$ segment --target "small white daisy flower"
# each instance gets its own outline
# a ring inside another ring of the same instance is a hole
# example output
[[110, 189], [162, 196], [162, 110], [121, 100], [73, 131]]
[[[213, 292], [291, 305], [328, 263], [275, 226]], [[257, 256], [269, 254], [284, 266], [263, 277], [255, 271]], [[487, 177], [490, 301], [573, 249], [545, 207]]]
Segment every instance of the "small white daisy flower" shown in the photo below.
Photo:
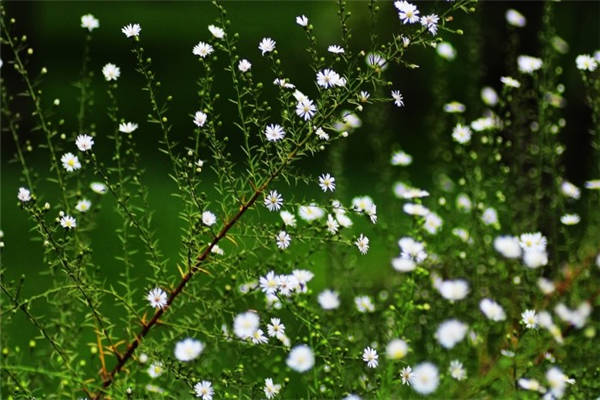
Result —
[[520, 82], [513, 78], [508, 76], [504, 77], [501, 77], [500, 80], [505, 86], [515, 88], [519, 88], [521, 84], [520, 83]]
[[369, 241], [368, 237], [367, 237], [362, 234], [361, 234], [355, 242], [355, 244], [359, 250], [362, 255], [363, 253], [363, 255], [367, 253], [369, 248]]
[[576, 58], [576, 65], [579, 70], [587, 71], [591, 72], [595, 71], [598, 65], [598, 61], [592, 57], [586, 54], [582, 54], [584, 55], [578, 55]]
[[81, 27], [88, 30], [90, 32], [99, 27], [99, 20], [95, 18], [92, 14], [86, 14], [81, 17]]
[[225, 31], [221, 28], [214, 25], [209, 25], [208, 28], [209, 32], [216, 38], [219, 39], [223, 39], [225, 35]]
[[329, 190], [329, 191], [333, 192], [335, 189], [335, 178], [328, 173], [319, 176], [319, 185], [321, 189], [325, 192]]
[[251, 68], [252, 64], [246, 59], [243, 59], [239, 61], [238, 66], [239, 71], [243, 73], [249, 71]]
[[105, 184], [98, 182], [92, 182], [90, 185], [91, 190], [98, 194], [105, 194], [108, 190], [107, 186]]
[[260, 42], [258, 47], [261, 52], [263, 56], [267, 53], [269, 53], [275, 50], [276, 42], [272, 39], [268, 37], [264, 37]]
[[368, 296], [357, 296], [354, 300], [357, 310], [361, 313], [373, 312], [375, 311], [375, 307], [370, 297]]
[[128, 38], [133, 37], [138, 37], [141, 31], [141, 28], [139, 24], [129, 24], [121, 28], [122, 33]]
[[280, 280], [279, 276], [274, 273], [274, 271], [270, 271], [263, 277], [259, 277], [259, 284], [262, 291], [266, 294], [275, 294], [278, 289], [280, 284]]
[[290, 235], [286, 232], [284, 231], [280, 231], [276, 236], [276, 240], [277, 246], [278, 248], [283, 250], [289, 247], [291, 239]]
[[251, 338], [256, 330], [258, 329], [260, 321], [258, 315], [254, 312], [248, 311], [237, 315], [234, 320], [234, 331], [235, 335], [242, 339]]
[[314, 358], [314, 354], [311, 348], [304, 344], [294, 346], [291, 350], [285, 363], [292, 369], [298, 372], [305, 372], [311, 369], [314, 365], [315, 360]]
[[131, 133], [135, 131], [138, 127], [138, 124], [136, 123], [131, 122], [127, 122], [125, 123], [120, 123], [119, 126], [119, 131], [123, 133]]
[[538, 318], [535, 310], [525, 310], [521, 315], [521, 323], [525, 325], [527, 329], [533, 329], [537, 327], [538, 323]]
[[508, 23], [509, 24], [516, 27], [524, 27], [526, 24], [526, 18], [518, 11], [514, 9], [508, 9], [505, 14], [505, 18]]
[[60, 225], [64, 228], [70, 230], [76, 228], [77, 224], [76, 223], [76, 219], [73, 217], [68, 215], [64, 215], [60, 220]]
[[271, 124], [266, 126], [264, 133], [268, 141], [274, 142], [283, 139], [285, 136], [285, 132], [283, 128], [279, 125], [277, 124]]
[[332, 310], [338, 308], [340, 304], [339, 296], [337, 292], [327, 289], [323, 291], [318, 295], [318, 301], [320, 306], [325, 310]]
[[449, 370], [448, 370], [451, 376], [455, 379], [459, 381], [466, 379], [467, 375], [466, 371], [464, 368], [462, 363], [458, 360], [454, 360], [450, 362]]
[[341, 54], [345, 52], [343, 48], [341, 46], [337, 45], [331, 45], [329, 46], [328, 47], [328, 52], [335, 54]]
[[465, 144], [469, 142], [471, 138], [471, 132], [470, 128], [459, 123], [454, 128], [452, 134], [453, 139], [457, 142], [461, 144]]
[[120, 68], [115, 65], [111, 63], [107, 63], [102, 69], [102, 72], [107, 82], [112, 80], [116, 81], [119, 78], [120, 74]]
[[439, 56], [446, 60], [451, 61], [455, 59], [456, 57], [456, 51], [452, 45], [448, 42], [440, 42], [436, 47], [436, 51]]
[[271, 318], [270, 322], [267, 326], [267, 332], [268, 336], [273, 337], [280, 337], [285, 336], [285, 325], [281, 322], [279, 318]]
[[76, 145], [79, 150], [83, 152], [87, 151], [91, 149], [94, 143], [94, 141], [92, 137], [88, 135], [84, 134], [82, 135], [78, 135], [76, 139]]
[[165, 308], [167, 305], [167, 300], [168, 300], [166, 292], [160, 288], [154, 288], [148, 292], [147, 297], [146, 297], [150, 304], [154, 308]]
[[177, 342], [174, 350], [174, 354], [176, 358], [180, 361], [187, 362], [191, 361], [197, 358], [202, 352], [204, 348], [204, 344], [200, 341], [192, 338], [187, 338], [183, 340], [178, 342]]
[[401, 369], [400, 374], [402, 382], [402, 384], [411, 386], [413, 379], [414, 381], [414, 374], [412, 371], [412, 367], [408, 366]]
[[281, 385], [279, 384], [274, 384], [272, 378], [267, 378], [265, 379], [264, 392], [267, 399], [271, 399], [278, 395], [281, 389]]
[[214, 392], [211, 381], [202, 380], [204, 381], [199, 382], [194, 385], [194, 389], [195, 395], [198, 398], [202, 398], [202, 400], [212, 400]]
[[31, 199], [31, 192], [27, 188], [21, 187], [20, 187], [18, 191], [17, 197], [19, 201], [24, 202], [22, 203], [29, 202]]
[[202, 220], [203, 224], [207, 226], [211, 226], [215, 224], [216, 222], [216, 218], [215, 214], [210, 211], [204, 211], [202, 214]]
[[543, 63], [540, 58], [533, 57], [525, 55], [520, 55], [517, 59], [518, 66], [519, 72], [527, 74], [531, 74], [541, 68]]
[[581, 219], [580, 218], [578, 214], [565, 214], [561, 216], [560, 220], [562, 224], [567, 225], [575, 225], [579, 223]]
[[149, 367], [147, 371], [148, 375], [152, 378], [156, 378], [160, 376], [164, 373], [164, 367], [162, 362], [153, 362]]
[[81, 164], [76, 156], [69, 152], [67, 153], [66, 153], [61, 157], [61, 161], [66, 171], [71, 172], [81, 168]]
[[196, 55], [202, 58], [204, 58], [211, 54], [214, 50], [212, 46], [209, 44], [201, 41], [193, 47], [193, 52], [192, 50], [193, 55]]
[[386, 355], [388, 359], [394, 360], [398, 360], [404, 358], [408, 352], [408, 345], [404, 340], [400, 339], [392, 339], [386, 347]]
[[91, 205], [91, 202], [88, 200], [86, 199], [82, 199], [78, 201], [75, 207], [76, 210], [80, 212], [86, 212], [90, 209]]
[[363, 352], [362, 356], [362, 360], [366, 362], [368, 367], [371, 368], [376, 368], [378, 365], [378, 355], [375, 349], [374, 349], [370, 347], [366, 347]]
[[403, 97], [399, 90], [392, 90], [391, 93], [391, 95], [394, 100], [394, 104], [398, 107], [403, 107], [404, 105]]
[[280, 216], [283, 222], [286, 226], [290, 226], [294, 227], [296, 224], [296, 220], [295, 216], [291, 213], [285, 210], [280, 212]]
[[271, 190], [265, 197], [264, 201], [264, 205], [266, 206], [269, 211], [278, 211], [281, 207], [283, 203], [283, 198], [277, 191], [273, 190]]
[[305, 15], [301, 15], [296, 17], [296, 22], [299, 26], [306, 27], [308, 24], [308, 19]]

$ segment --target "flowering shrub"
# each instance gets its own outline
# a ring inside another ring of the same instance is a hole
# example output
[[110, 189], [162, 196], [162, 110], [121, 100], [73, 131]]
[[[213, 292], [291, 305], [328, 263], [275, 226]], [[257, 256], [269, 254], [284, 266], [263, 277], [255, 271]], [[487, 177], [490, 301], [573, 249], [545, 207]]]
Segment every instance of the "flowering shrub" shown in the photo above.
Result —
[[[13, 139], [22, 184], [10, 190], [43, 251], [44, 273], [39, 277], [26, 277], [2, 265], [2, 322], [4, 332], [18, 332], [25, 324], [35, 327], [36, 336], [2, 335], [2, 394], [9, 398], [312, 398], [538, 398], [589, 398], [600, 394], [596, 331], [599, 327], [600, 206], [600, 52], [584, 54], [561, 65], [567, 43], [556, 35], [553, 19], [557, 4], [544, 5], [538, 56], [515, 53], [505, 74], [467, 105], [452, 99], [446, 90], [437, 90], [430, 127], [432, 184], [420, 189], [407, 169], [416, 159], [384, 135], [388, 117], [405, 109], [400, 71], [419, 67], [410, 62], [413, 48], [438, 53], [437, 69], [460, 57], [450, 40], [469, 39], [469, 24], [477, 5], [470, 0], [440, 3], [361, 3], [374, 27], [376, 19], [393, 18], [396, 31], [386, 38], [374, 29], [364, 50], [354, 46], [346, 2], [337, 2], [341, 37], [324, 47], [309, 15], [299, 15], [294, 22], [307, 35], [307, 77], [288, 76], [278, 49], [286, 42], [265, 33], [250, 54], [240, 52], [240, 40], [222, 3], [214, 1], [218, 16], [190, 47], [189, 58], [197, 62], [197, 103], [189, 106], [187, 120], [171, 121], [171, 101], [145, 47], [144, 32], [158, 28], [130, 21], [121, 28], [121, 46], [129, 46], [144, 96], [134, 100], [147, 103], [147, 123], [128, 118], [119, 85], [128, 73], [123, 64], [93, 58], [89, 45], [101, 22], [90, 13], [80, 18], [86, 36], [76, 115], [60, 115], [58, 98], [49, 109], [40, 78], [29, 66], [34, 53], [16, 22], [2, 9], [2, 130]], [[589, 133], [593, 162], [577, 185], [566, 180], [561, 131], [567, 129], [562, 68], [578, 70], [591, 114]], [[160, 200], [174, 202], [181, 229], [178, 251], [166, 253], [159, 240], [139, 145], [143, 140], [156, 143], [169, 168], [174, 191]], [[382, 157], [349, 162], [370, 167], [377, 184], [370, 193], [344, 178], [343, 145], [360, 135]], [[94, 233], [107, 214], [118, 218], [117, 247], [108, 249]], [[527, 24], [526, 16], [510, 8], [504, 16], [514, 39]], [[32, 111], [26, 116], [14, 110], [20, 98], [5, 86], [9, 75]], [[102, 83], [107, 109], [93, 112], [97, 74]], [[110, 251], [119, 273], [97, 262], [96, 253]], [[109, 117], [110, 133], [97, 130], [94, 118]], [[320, 164], [325, 159], [328, 167], [311, 176], [305, 162]], [[49, 168], [36, 168], [36, 157], [47, 157]], [[440, 70], [436, 82], [443, 88], [444, 74]], [[33, 124], [31, 136], [21, 126]]]

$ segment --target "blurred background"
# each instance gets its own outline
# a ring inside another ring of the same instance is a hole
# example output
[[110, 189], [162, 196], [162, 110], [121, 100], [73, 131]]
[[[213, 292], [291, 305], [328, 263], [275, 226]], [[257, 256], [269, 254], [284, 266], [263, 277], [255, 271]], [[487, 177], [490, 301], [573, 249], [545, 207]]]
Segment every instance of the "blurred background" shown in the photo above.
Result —
[[[129, 43], [120, 31], [124, 24], [139, 22], [146, 55], [152, 57], [154, 70], [162, 84], [161, 95], [173, 95], [168, 118], [175, 123], [174, 138], [182, 140], [193, 132], [190, 116], [197, 108], [195, 82], [200, 70], [191, 48], [199, 41], [209, 39], [208, 24], [216, 23], [217, 11], [207, 2], [19, 2], [3, 2], [7, 16], [16, 18], [16, 34], [25, 34], [34, 53], [28, 60], [29, 70], [36, 76], [43, 66], [49, 70], [41, 86], [44, 106], [53, 110], [55, 119], [65, 118], [64, 130], [70, 138], [75, 131], [78, 89], [73, 85], [79, 77], [85, 33], [80, 26], [80, 16], [91, 12], [100, 22], [100, 28], [93, 32], [90, 67], [94, 72], [95, 103], [89, 115], [94, 124], [100, 158], [110, 159], [110, 146], [101, 143], [113, 128], [104, 110], [107, 103], [106, 86], [100, 69], [110, 61], [121, 68], [118, 93], [121, 117], [139, 124], [138, 139], [155, 222], [162, 252], [175, 258], [179, 248], [180, 223], [176, 216], [181, 204], [168, 196], [175, 188], [168, 176], [169, 164], [165, 156], [157, 151], [158, 129], [146, 122], [148, 98], [141, 90], [142, 80], [133, 67], [134, 62]], [[540, 56], [539, 32], [543, 2], [481, 2], [474, 17], [456, 13], [452, 28], [464, 30], [464, 36], [439, 33], [457, 49], [457, 58], [452, 61], [443, 60], [431, 49], [410, 49], [406, 61], [422, 66], [413, 70], [390, 68], [388, 78], [404, 94], [406, 107], [399, 109], [388, 107], [383, 115], [383, 125], [373, 125], [374, 118], [365, 117], [363, 126], [345, 144], [341, 153], [344, 169], [331, 171], [338, 181], [353, 185], [343, 202], [358, 194], [372, 194], [377, 205], [395, 202], [390, 186], [379, 191], [376, 159], [388, 162], [393, 145], [414, 155], [414, 162], [407, 170], [413, 184], [426, 188], [431, 184], [432, 139], [428, 134], [434, 120], [448, 118], [441, 109], [442, 104], [454, 100], [467, 104], [467, 120], [479, 117], [484, 108], [479, 96], [480, 87], [488, 85], [500, 90], [499, 76], [514, 73], [513, 54]], [[252, 62], [255, 76], [274, 94], [271, 83], [273, 79], [257, 48], [260, 39], [267, 36], [276, 40], [286, 75], [301, 89], [314, 90], [314, 75], [308, 67], [307, 43], [303, 30], [295, 24], [295, 16], [303, 14], [309, 16], [323, 54], [329, 44], [340, 44], [340, 30], [334, 1], [233, 1], [226, 3], [233, 31], [240, 33], [240, 54]], [[591, 125], [590, 112], [584, 102], [583, 89], [574, 60], [577, 55], [600, 50], [600, 2], [592, 1], [555, 3], [556, 33], [569, 44], [569, 52], [560, 56], [566, 103], [565, 116], [567, 124], [562, 136], [568, 147], [565, 156], [567, 178], [578, 185], [590, 177], [585, 174], [591, 163], [588, 131]], [[9, 133], [2, 132], [2, 200], [0, 229], [4, 231], [2, 263], [10, 280], [25, 274], [32, 278], [24, 289], [26, 294], [36, 293], [44, 280], [36, 274], [44, 269], [41, 243], [32, 241], [31, 223], [18, 206], [16, 196], [20, 181], [20, 168], [14, 161], [14, 145]], [[119, 245], [113, 231], [120, 225], [116, 213], [102, 212], [92, 236], [95, 243], [94, 259], [108, 272], [119, 270], [112, 250]], [[367, 49], [370, 29], [367, 2], [357, 1], [348, 3], [354, 49]], [[375, 29], [383, 38], [403, 29], [390, 2], [384, 2]], [[2, 46], [2, 75], [11, 94], [23, 90], [23, 84], [7, 62], [11, 57], [10, 51]], [[515, 8], [527, 17], [527, 26], [520, 29], [507, 26], [504, 15], [507, 8]], [[332, 164], [329, 154], [323, 152], [316, 160], [305, 165], [309, 174], [317, 175]], [[47, 156], [36, 149], [28, 160], [43, 177], [47, 173]], [[25, 118], [19, 134], [35, 143], [40, 143], [40, 131], [31, 132], [33, 118]], [[231, 89], [225, 71], [217, 71], [216, 82], [224, 101]], [[27, 98], [18, 98], [13, 108], [25, 116], [31, 115], [32, 107]], [[424, 14], [445, 8], [445, 2], [422, 2], [418, 4]], [[367, 138], [377, 134], [383, 139], [385, 154]], [[35, 328], [24, 323], [21, 331], [25, 339], [35, 334]], [[296, 197], [310, 199], [316, 189], [300, 189]], [[388, 269], [389, 257], [383, 252], [373, 255]], [[108, 194], [100, 200], [108, 212], [113, 205]], [[53, 99], [60, 99], [60, 107], [52, 107]], [[221, 111], [224, 120], [228, 120], [227, 109]]]

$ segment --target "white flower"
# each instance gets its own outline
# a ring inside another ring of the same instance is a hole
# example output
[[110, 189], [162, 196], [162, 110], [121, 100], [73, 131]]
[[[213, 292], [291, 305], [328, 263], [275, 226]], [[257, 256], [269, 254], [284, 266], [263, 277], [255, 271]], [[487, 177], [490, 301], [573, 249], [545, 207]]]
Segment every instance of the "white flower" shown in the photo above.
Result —
[[597, 69], [598, 64], [597, 60], [596, 60], [592, 57], [586, 54], [582, 55], [578, 55], [576, 58], [576, 65], [579, 70], [588, 71], [592, 72]]
[[498, 321], [502, 321], [506, 319], [506, 315], [502, 307], [497, 303], [490, 299], [486, 298], [480, 301], [480, 309], [488, 319], [498, 322]]
[[131, 24], [124, 26], [121, 30], [124, 35], [128, 38], [132, 37], [138, 37], [141, 31], [141, 28], [139, 24]]
[[287, 211], [280, 211], [280, 216], [283, 222], [286, 226], [290, 226], [294, 227], [296, 224], [296, 220], [295, 216], [291, 213]]
[[92, 182], [90, 185], [91, 190], [98, 194], [105, 194], [108, 190], [107, 186], [105, 184], [98, 182]]
[[99, 27], [99, 20], [95, 18], [92, 14], [86, 14], [81, 17], [81, 27], [85, 29], [88, 29], [90, 32]]
[[326, 213], [319, 207], [313, 204], [306, 206], [300, 206], [298, 211], [300, 218], [308, 222], [318, 219], [322, 218]]
[[297, 103], [296, 108], [296, 114], [300, 117], [307, 121], [313, 117], [316, 112], [316, 106], [312, 103], [314, 102], [306, 97]]
[[280, 280], [279, 276], [274, 273], [274, 271], [270, 271], [264, 277], [260, 277], [259, 282], [262, 291], [267, 294], [275, 294], [278, 288], [279, 288]]
[[290, 244], [291, 239], [290, 235], [286, 232], [284, 231], [280, 231], [276, 236], [276, 243], [278, 248], [283, 250], [287, 248]]
[[386, 349], [386, 355], [388, 359], [397, 360], [404, 358], [408, 352], [408, 345], [404, 340], [400, 339], [393, 339], [387, 344]]
[[365, 91], [361, 91], [359, 95], [359, 101], [363, 102], [367, 102], [370, 97], [370, 96], [369, 92]]
[[458, 360], [452, 360], [449, 367], [449, 372], [451, 376], [455, 379], [460, 381], [466, 379], [466, 375], [467, 375], [462, 363]]
[[335, 234], [337, 233], [339, 228], [339, 224], [337, 220], [330, 214], [328, 214], [327, 219], [327, 229], [331, 234]]
[[407, 385], [411, 385], [414, 379], [414, 373], [412, 372], [412, 368], [409, 366], [402, 368], [400, 372], [401, 379], [403, 384]]
[[283, 203], [283, 199], [281, 195], [276, 191], [275, 190], [271, 190], [268, 195], [265, 196], [264, 203], [268, 210], [271, 211], [278, 211], [281, 207]]
[[194, 385], [194, 391], [197, 398], [202, 398], [202, 400], [212, 400], [214, 392], [211, 381], [202, 380], [204, 381], [199, 382]]
[[76, 156], [69, 152], [67, 153], [66, 153], [61, 157], [61, 161], [66, 171], [71, 172], [81, 168], [81, 164]]
[[519, 88], [521, 84], [520, 83], [520, 82], [511, 77], [507, 76], [505, 77], [501, 77], [500, 80], [504, 85], [508, 87]]
[[457, 142], [461, 144], [465, 144], [469, 142], [472, 134], [470, 128], [459, 123], [454, 128], [452, 134], [453, 139]]
[[404, 237], [398, 240], [398, 244], [401, 250], [401, 257], [413, 260], [418, 263], [422, 262], [427, 258], [427, 254], [424, 250], [425, 246], [423, 242], [419, 242], [409, 237]]
[[267, 399], [271, 399], [275, 397], [279, 393], [281, 389], [281, 385], [279, 384], [274, 384], [272, 378], [266, 378], [265, 381], [264, 392]]
[[391, 95], [394, 100], [394, 104], [398, 107], [402, 107], [404, 106], [403, 97], [399, 90], [392, 90], [391, 93]]
[[517, 27], [524, 27], [526, 24], [526, 19], [521, 13], [514, 9], [508, 9], [505, 14], [506, 21], [511, 25]]
[[518, 68], [520, 72], [530, 74], [538, 70], [542, 67], [542, 60], [538, 58], [525, 55], [521, 55], [517, 57]]
[[360, 252], [363, 255], [367, 253], [369, 248], [369, 241], [368, 237], [364, 236], [365, 235], [361, 234], [360, 235], [357, 239], [354, 244], [356, 245]]
[[267, 53], [272, 52], [275, 48], [276, 42], [270, 38], [266, 37], [261, 40], [258, 47], [261, 52], [263, 56]]
[[209, 44], [201, 41], [193, 47], [193, 49], [192, 53], [202, 58], [204, 58], [211, 54], [214, 50], [212, 46]]
[[251, 69], [252, 64], [246, 59], [242, 59], [238, 64], [238, 67], [239, 71], [244, 72], [242, 73], [246, 72]]
[[401, 257], [397, 257], [392, 259], [392, 265], [395, 270], [401, 272], [408, 272], [413, 271], [416, 267], [417, 266], [416, 262], [409, 258]]
[[120, 123], [119, 126], [119, 131], [123, 133], [131, 133], [135, 131], [138, 127], [138, 124], [131, 122], [128, 122], [124, 123]]
[[535, 310], [525, 310], [521, 315], [521, 323], [525, 325], [527, 329], [532, 329], [537, 327], [538, 323], [538, 318]]
[[152, 378], [156, 378], [163, 374], [164, 370], [163, 363], [161, 362], [153, 362], [149, 367], [147, 371], [148, 375]]
[[534, 391], [542, 393], [545, 393], [546, 389], [542, 386], [540, 384], [537, 380], [533, 379], [520, 378], [518, 381], [519, 386], [524, 389], [527, 390]]
[[466, 106], [463, 104], [457, 101], [453, 101], [445, 104], [443, 108], [446, 113], [462, 113], [466, 110]]
[[403, 151], [397, 151], [392, 154], [391, 163], [391, 165], [396, 166], [407, 166], [411, 164], [412, 162], [412, 156], [407, 153]]
[[183, 340], [178, 342], [177, 342], [174, 350], [174, 354], [177, 359], [184, 362], [191, 361], [198, 357], [204, 349], [204, 345], [201, 341], [191, 338], [187, 338]]
[[550, 387], [550, 390], [554, 398], [561, 398], [564, 394], [567, 384], [574, 384], [575, 380], [570, 378], [562, 372], [559, 368], [555, 367], [551, 367], [546, 373], [546, 379]]
[[63, 228], [68, 229], [72, 229], [76, 228], [76, 220], [74, 217], [67, 215], [63, 215], [60, 220], [60, 224]]
[[340, 304], [339, 296], [337, 292], [327, 289], [323, 291], [318, 295], [318, 301], [321, 307], [325, 310], [330, 310], [338, 308]]
[[305, 372], [311, 369], [314, 365], [315, 360], [313, 352], [311, 348], [304, 344], [294, 346], [291, 350], [285, 363], [292, 369], [298, 372]]
[[82, 135], [78, 135], [76, 139], [76, 145], [79, 150], [83, 152], [87, 151], [91, 149], [94, 143], [94, 141], [92, 137], [88, 135], [84, 134]]
[[420, 18], [420, 22], [422, 26], [426, 27], [427, 29], [431, 34], [435, 36], [437, 33], [439, 18], [436, 14], [429, 14], [431, 15], [424, 16]]
[[462, 300], [468, 295], [469, 291], [469, 286], [466, 280], [458, 279], [456, 280], [448, 280], [440, 282], [436, 287], [441, 295], [446, 299], [451, 301]]
[[494, 239], [494, 248], [503, 256], [507, 258], [516, 258], [520, 257], [521, 253], [521, 249], [519, 241], [516, 237], [510, 236], [499, 236]]
[[537, 284], [542, 293], [546, 295], [553, 293], [555, 289], [555, 287], [554, 283], [550, 280], [546, 278], [542, 277], [541, 277], [537, 280]]
[[375, 349], [374, 349], [370, 347], [366, 347], [363, 352], [362, 356], [362, 360], [366, 362], [368, 367], [371, 368], [376, 368], [378, 365], [378, 355]]
[[481, 93], [481, 98], [484, 103], [489, 106], [495, 106], [498, 102], [499, 98], [497, 92], [492, 88], [488, 86], [482, 88]]
[[17, 197], [19, 201], [24, 202], [22, 203], [29, 202], [31, 199], [31, 191], [24, 187], [20, 187], [18, 190], [18, 192]]
[[210, 251], [211, 251], [212, 254], [222, 255], [224, 254], [224, 250], [221, 247], [220, 248], [218, 244], [214, 244]]
[[579, 188], [575, 185], [570, 182], [567, 181], [563, 181], [561, 185], [561, 191], [564, 196], [574, 199], [579, 199], [581, 195], [581, 192]]
[[284, 324], [282, 324], [279, 318], [271, 318], [270, 322], [271, 323], [267, 325], [267, 332], [270, 337], [280, 337], [285, 336], [285, 328]]
[[374, 312], [375, 308], [370, 297], [368, 296], [357, 296], [354, 300], [357, 309], [360, 313], [373, 312]]
[[88, 200], [86, 199], [82, 199], [78, 201], [75, 207], [76, 210], [80, 212], [86, 212], [90, 209], [91, 205], [91, 202]]
[[115, 65], [111, 63], [107, 63], [102, 69], [102, 72], [107, 82], [108, 81], [115, 80], [115, 81], [119, 78], [120, 74], [120, 68]]
[[341, 46], [337, 45], [331, 45], [329, 46], [328, 47], [328, 52], [335, 54], [340, 54], [345, 52], [343, 48]]
[[378, 53], [368, 53], [366, 57], [366, 62], [369, 66], [378, 70], [383, 71], [387, 68], [388, 65], [386, 60], [383, 55], [382, 55]]
[[283, 128], [279, 125], [277, 124], [271, 124], [266, 126], [264, 133], [268, 141], [274, 142], [283, 139], [285, 136], [285, 132]]
[[323, 140], [327, 140], [329, 139], [329, 135], [320, 127], [315, 130], [315, 133], [319, 139]]
[[566, 214], [562, 216], [561, 216], [560, 220], [562, 224], [567, 225], [574, 225], [579, 223], [580, 222], [580, 218], [578, 214]]
[[201, 111], [197, 111], [194, 115], [194, 119], [193, 121], [196, 126], [200, 127], [204, 126], [205, 123], [207, 119], [207, 114]]
[[251, 338], [252, 342], [255, 344], [263, 344], [268, 342], [268, 338], [264, 335], [264, 332], [260, 329], [256, 329], [258, 330], [255, 330]]
[[449, 61], [450, 61], [456, 58], [456, 51], [452, 45], [448, 42], [440, 42], [436, 47], [436, 51], [439, 56]]
[[234, 322], [234, 331], [235, 335], [242, 339], [246, 339], [252, 337], [256, 330], [258, 329], [260, 320], [258, 316], [255, 312], [247, 311], [247, 312], [239, 314], [235, 317]]
[[419, 11], [416, 6], [412, 4], [405, 1], [397, 1], [393, 4], [398, 10], [398, 15], [400, 20], [405, 24], [410, 24], [414, 23], [419, 22]]
[[328, 173], [319, 176], [319, 185], [321, 189], [325, 192], [328, 190], [332, 192], [335, 190], [335, 178]]
[[165, 291], [160, 288], [154, 288], [148, 292], [147, 297], [146, 297], [150, 304], [154, 308], [163, 308], [167, 306], [167, 295]]
[[292, 275], [296, 278], [297, 281], [300, 286], [300, 289], [304, 292], [306, 292], [307, 288], [306, 287], [307, 283], [314, 277], [314, 275], [311, 271], [302, 269], [296, 269], [292, 271]]
[[296, 23], [301, 26], [304, 27], [306, 27], [308, 24], [308, 19], [305, 15], [301, 15], [296, 17]]
[[225, 31], [221, 28], [214, 25], [209, 25], [208, 28], [209, 32], [216, 38], [219, 39], [223, 39], [223, 38], [225, 35]]
[[463, 340], [466, 334], [468, 327], [467, 325], [455, 319], [450, 319], [452, 320], [447, 320], [441, 323], [436, 331], [435, 336], [439, 343], [445, 348], [450, 349], [454, 347], [458, 343]]
[[590, 190], [600, 190], [600, 179], [596, 179], [594, 180], [590, 180], [585, 182], [585, 188], [586, 188]]
[[493, 225], [498, 223], [498, 216], [496, 210], [490, 207], [485, 209], [481, 217], [481, 219], [485, 225]]
[[436, 234], [441, 227], [443, 223], [443, 222], [440, 216], [435, 213], [431, 212], [425, 216], [425, 221], [423, 227], [425, 230], [431, 234]]
[[548, 256], [545, 250], [532, 249], [534, 250], [526, 250], [523, 257], [523, 260], [527, 267], [532, 268], [538, 268], [547, 265], [548, 261]]
[[424, 395], [429, 394], [435, 391], [439, 384], [439, 376], [437, 367], [433, 364], [429, 362], [425, 362], [417, 365], [412, 373], [413, 377], [411, 381], [413, 389], [417, 392]]
[[428, 209], [424, 206], [420, 204], [411, 203], [407, 203], [403, 205], [403, 211], [408, 214], [411, 215], [425, 216], [429, 214], [430, 214], [430, 210]]
[[203, 224], [207, 226], [211, 226], [215, 224], [216, 222], [216, 215], [209, 211], [204, 211], [202, 214], [202, 220]]
[[519, 239], [519, 243], [521, 247], [524, 251], [536, 250], [541, 251], [545, 251], [546, 247], [547, 241], [546, 237], [539, 232], [533, 233], [524, 233], [520, 235]]
[[336, 86], [345, 86], [346, 81], [338, 73], [331, 69], [324, 69], [317, 72], [317, 84], [325, 89], [330, 88]]

